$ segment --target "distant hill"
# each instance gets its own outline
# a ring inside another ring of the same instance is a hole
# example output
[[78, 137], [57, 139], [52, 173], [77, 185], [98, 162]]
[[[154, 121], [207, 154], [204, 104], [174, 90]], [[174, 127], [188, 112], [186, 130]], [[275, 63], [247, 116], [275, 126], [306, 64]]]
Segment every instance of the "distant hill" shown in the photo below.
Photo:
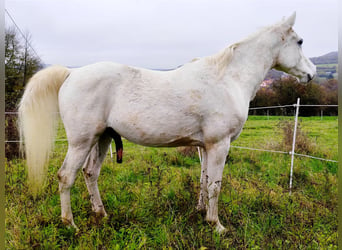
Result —
[[331, 52], [322, 56], [310, 58], [310, 59], [315, 65], [326, 64], [337, 64], [338, 62], [338, 52]]

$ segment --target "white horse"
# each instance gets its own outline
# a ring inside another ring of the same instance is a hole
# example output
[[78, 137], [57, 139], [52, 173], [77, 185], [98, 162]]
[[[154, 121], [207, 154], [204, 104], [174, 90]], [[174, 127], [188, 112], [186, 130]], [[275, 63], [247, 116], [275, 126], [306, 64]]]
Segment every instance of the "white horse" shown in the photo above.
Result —
[[59, 66], [53, 66], [43, 70], [34, 75], [28, 84], [19, 106], [19, 122], [21, 134], [24, 143], [29, 173], [29, 182], [35, 191], [42, 185], [47, 163], [52, 148], [55, 132], [56, 114], [59, 110], [66, 131], [69, 147], [63, 164], [58, 172], [62, 219], [64, 223], [75, 227], [70, 202], [70, 189], [74, 182], [78, 171], [83, 167], [83, 173], [90, 196], [93, 211], [98, 215], [107, 216], [97, 186], [98, 176], [112, 137], [120, 144], [120, 135], [137, 144], [155, 147], [168, 147], [192, 145], [200, 147], [202, 155], [200, 191], [198, 205], [198, 210], [206, 210], [206, 220], [220, 232], [225, 230], [218, 218], [218, 200], [225, 161], [231, 142], [238, 137], [248, 116], [249, 104], [267, 73], [272, 68], [284, 71], [295, 76], [304, 82], [310, 81], [316, 73], [315, 67], [303, 54], [301, 47], [303, 40], [292, 30], [295, 20], [295, 12], [292, 16], [262, 30], [242, 41], [234, 44], [214, 55], [194, 60], [174, 70], [165, 72], [148, 70], [109, 62], [102, 62], [75, 69], [69, 69]]

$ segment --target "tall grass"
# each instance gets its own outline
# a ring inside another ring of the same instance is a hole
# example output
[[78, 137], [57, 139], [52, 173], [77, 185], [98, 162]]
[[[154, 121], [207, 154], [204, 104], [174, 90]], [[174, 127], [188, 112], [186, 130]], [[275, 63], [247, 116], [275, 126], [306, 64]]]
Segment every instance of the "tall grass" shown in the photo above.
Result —
[[[28, 192], [27, 183], [27, 175], [22, 158], [6, 161], [6, 249], [182, 249], [304, 249], [337, 249], [337, 164], [309, 159], [296, 157], [295, 162], [292, 196], [288, 192], [290, 156], [286, 155], [243, 150], [232, 147], [225, 167], [219, 204], [219, 218], [229, 231], [224, 235], [218, 235], [204, 220], [205, 216], [195, 210], [199, 191], [200, 164], [196, 154], [187, 154], [175, 148], [146, 148], [124, 141], [124, 164], [117, 164], [107, 157], [103, 165], [99, 179], [99, 189], [109, 218], [100, 220], [92, 214], [87, 189], [80, 173], [72, 189], [72, 206], [75, 222], [81, 228], [78, 232], [61, 224], [57, 172], [65, 155], [67, 146], [65, 142], [57, 142], [54, 154], [50, 162], [48, 177], [45, 186], [45, 192], [35, 200]], [[282, 130], [278, 119], [250, 117], [241, 136], [233, 145], [237, 145], [271, 149], [283, 143]], [[319, 121], [307, 118], [301, 120], [301, 127], [311, 141], [318, 145], [311, 153], [337, 160], [337, 120], [335, 119]], [[59, 130], [59, 137], [65, 137], [63, 130]]]

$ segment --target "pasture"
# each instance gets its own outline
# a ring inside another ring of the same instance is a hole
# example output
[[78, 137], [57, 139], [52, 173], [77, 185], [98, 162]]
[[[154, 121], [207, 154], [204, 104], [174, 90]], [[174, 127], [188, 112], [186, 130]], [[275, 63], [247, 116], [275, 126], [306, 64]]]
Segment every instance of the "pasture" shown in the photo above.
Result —
[[[57, 171], [62, 163], [67, 150], [67, 142], [57, 140], [53, 155], [49, 163], [48, 177], [42, 192], [35, 200], [29, 193], [26, 181], [27, 175], [24, 165], [24, 161], [20, 159], [8, 161], [6, 165], [6, 249], [202, 249], [337, 249], [337, 163], [321, 161], [295, 156], [292, 196], [289, 195], [290, 155], [246, 150], [231, 147], [224, 171], [219, 202], [219, 215], [222, 223], [229, 231], [223, 235], [218, 235], [204, 219], [205, 215], [197, 212], [196, 208], [200, 187], [200, 165], [197, 153], [175, 148], [151, 148], [139, 146], [124, 140], [123, 164], [118, 164], [107, 155], [99, 179], [99, 189], [109, 217], [100, 220], [92, 214], [88, 192], [82, 175], [80, 172], [72, 189], [72, 206], [75, 222], [81, 231], [66, 227], [61, 223]], [[240, 137], [231, 145], [265, 149], [287, 151], [284, 138], [288, 136], [283, 128], [286, 121], [293, 121], [293, 117], [268, 117], [250, 116]], [[303, 149], [305, 154], [337, 160], [338, 136], [338, 123], [336, 117], [309, 117], [300, 119], [300, 128], [310, 147]], [[58, 138], [66, 138], [61, 127], [58, 132]]]

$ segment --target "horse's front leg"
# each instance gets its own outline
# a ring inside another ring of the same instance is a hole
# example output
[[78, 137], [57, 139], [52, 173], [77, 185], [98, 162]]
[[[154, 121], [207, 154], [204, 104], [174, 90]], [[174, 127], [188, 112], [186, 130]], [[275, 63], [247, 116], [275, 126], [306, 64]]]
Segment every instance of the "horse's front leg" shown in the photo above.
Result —
[[230, 138], [226, 138], [214, 144], [206, 145], [207, 157], [207, 177], [208, 203], [206, 218], [207, 221], [215, 225], [217, 231], [221, 233], [225, 231], [225, 228], [221, 224], [218, 217], [218, 200], [220, 192], [221, 187], [222, 177], [226, 157], [229, 149], [230, 143]]
[[206, 148], [201, 148], [201, 170], [200, 189], [199, 202], [198, 200], [197, 210], [202, 211], [206, 211], [207, 209], [208, 199], [207, 180], [207, 153], [205, 149]]

